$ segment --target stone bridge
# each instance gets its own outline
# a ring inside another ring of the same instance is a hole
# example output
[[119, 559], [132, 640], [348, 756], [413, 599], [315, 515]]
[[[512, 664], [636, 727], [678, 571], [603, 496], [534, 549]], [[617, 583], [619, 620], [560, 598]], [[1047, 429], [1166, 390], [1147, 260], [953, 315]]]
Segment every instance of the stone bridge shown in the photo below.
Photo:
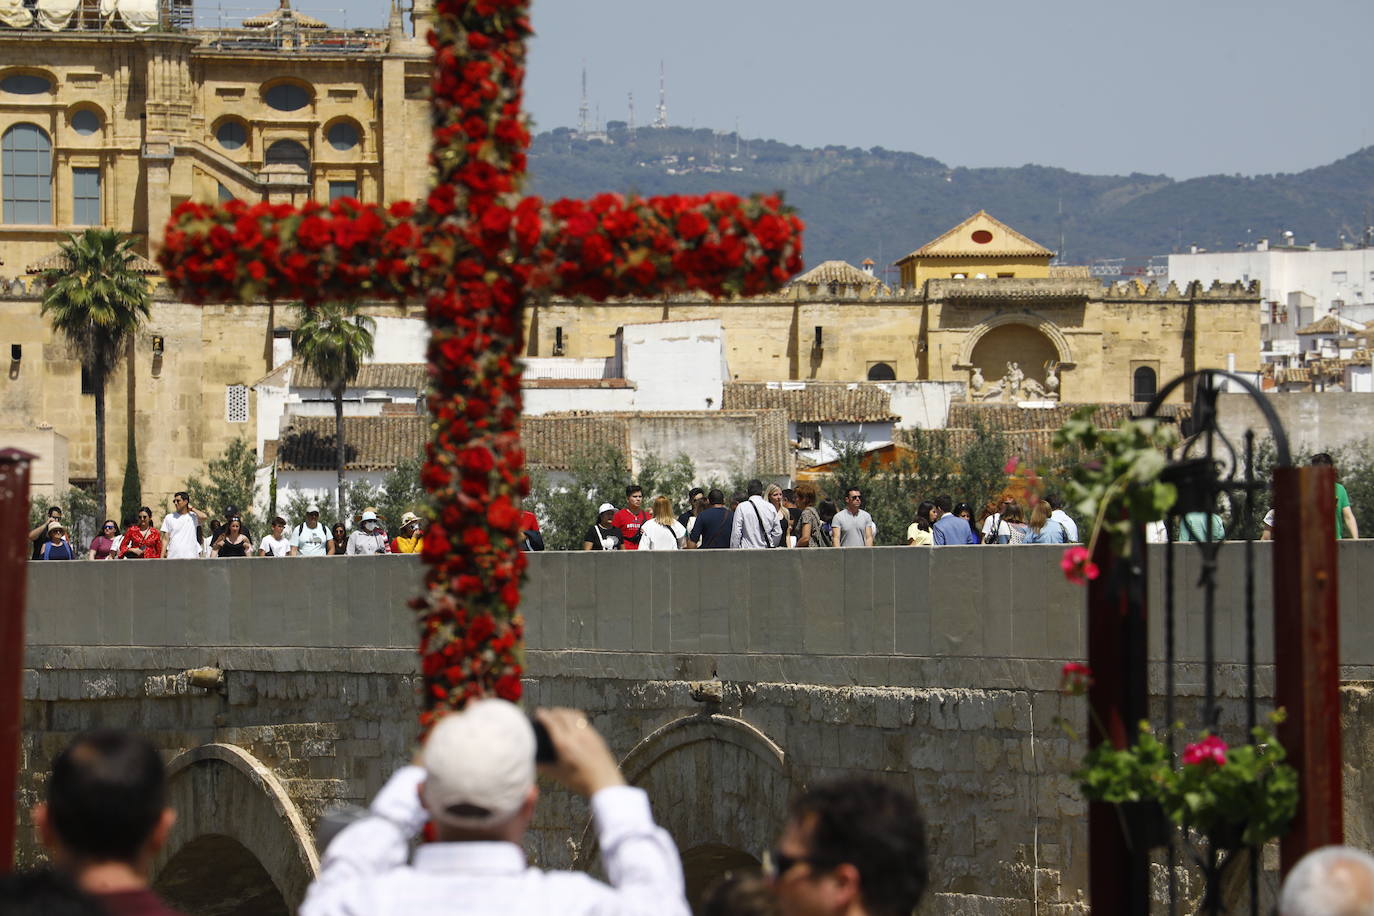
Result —
[[[1084, 594], [1062, 579], [1055, 547], [1026, 547], [534, 554], [526, 596], [529, 702], [587, 709], [682, 850], [692, 893], [729, 867], [754, 864], [775, 835], [789, 795], [832, 774], [867, 772], [904, 784], [918, 796], [930, 823], [933, 893], [923, 913], [1082, 913], [1086, 874], [1086, 808], [1070, 775], [1084, 747], [1068, 739], [1057, 718], [1085, 721], [1084, 701], [1057, 694], [1060, 665], [1084, 655]], [[157, 868], [158, 888], [195, 916], [292, 913], [319, 864], [311, 833], [319, 814], [345, 803], [362, 804], [411, 753], [416, 731], [416, 633], [406, 601], [420, 586], [420, 566], [412, 557], [364, 557], [284, 562], [222, 560], [29, 565], [20, 861], [40, 859], [27, 819], [53, 755], [83, 728], [113, 725], [140, 729], [165, 750], [179, 821]], [[533, 861], [544, 867], [599, 868], [584, 802], [547, 786], [527, 848]], [[1374, 593], [1374, 543], [1342, 545], [1343, 663], [1351, 682], [1369, 680], [1374, 666], [1374, 619], [1363, 613]], [[1244, 649], [1237, 549], [1224, 551], [1218, 625], [1225, 724], [1243, 722], [1237, 661]], [[1194, 552], [1180, 549], [1181, 708], [1188, 713], [1201, 690], [1201, 607], [1187, 584], [1198, 581]], [[1260, 689], [1272, 691], [1269, 544], [1257, 544]], [[1356, 682], [1345, 688], [1348, 765], [1368, 759], [1369, 692]], [[1367, 845], [1362, 768], [1347, 765], [1348, 833]], [[1158, 609], [1163, 561], [1155, 561], [1153, 589]], [[1158, 612], [1151, 622], [1156, 647], [1163, 627]]]

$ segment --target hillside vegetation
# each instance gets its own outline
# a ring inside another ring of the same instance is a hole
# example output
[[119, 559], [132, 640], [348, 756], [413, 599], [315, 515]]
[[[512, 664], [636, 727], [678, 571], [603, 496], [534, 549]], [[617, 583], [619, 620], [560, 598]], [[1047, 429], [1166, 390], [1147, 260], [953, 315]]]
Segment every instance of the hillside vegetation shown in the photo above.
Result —
[[1179, 182], [1163, 175], [1091, 176], [1035, 164], [1012, 168], [960, 168], [912, 153], [831, 146], [814, 150], [767, 140], [746, 140], [707, 129], [638, 129], [633, 146], [622, 123], [610, 122], [610, 143], [580, 140], [566, 127], [536, 135], [530, 150], [531, 191], [547, 198], [632, 190], [648, 195], [724, 190], [740, 193], [781, 190], [807, 221], [806, 260], [809, 266], [834, 257], [857, 263], [867, 256], [888, 265], [981, 208], [1051, 249], [1062, 250], [1068, 263], [1122, 257], [1136, 261], [1197, 245], [1217, 251], [1266, 236], [1277, 243], [1283, 230], [1292, 230], [1298, 243], [1338, 244], [1340, 233], [1357, 240], [1374, 205], [1374, 146], [1331, 164], [1299, 173], [1255, 176], [1211, 176]]

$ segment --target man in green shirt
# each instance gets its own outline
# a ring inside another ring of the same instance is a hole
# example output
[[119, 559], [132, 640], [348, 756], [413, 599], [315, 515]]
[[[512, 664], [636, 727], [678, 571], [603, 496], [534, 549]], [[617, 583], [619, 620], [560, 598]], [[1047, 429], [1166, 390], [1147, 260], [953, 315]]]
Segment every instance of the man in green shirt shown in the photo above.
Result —
[[[1335, 483], [1336, 513], [1335, 523], [1337, 539], [1359, 539], [1358, 525], [1347, 493], [1343, 485], [1339, 483]], [[1311, 458], [1310, 464], [1314, 466], [1334, 466], [1334, 461], [1328, 453], [1318, 453]]]

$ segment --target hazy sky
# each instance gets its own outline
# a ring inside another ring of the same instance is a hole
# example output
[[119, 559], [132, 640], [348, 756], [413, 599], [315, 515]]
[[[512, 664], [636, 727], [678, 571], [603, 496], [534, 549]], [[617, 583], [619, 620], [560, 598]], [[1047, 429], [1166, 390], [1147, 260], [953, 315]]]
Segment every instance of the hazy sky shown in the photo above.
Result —
[[[1327, 163], [1374, 142], [1374, 60], [1368, 50], [1374, 11], [1371, 0], [1091, 0], [973, 0], [969, 2], [914, 0], [534, 0], [531, 13], [538, 36], [532, 44], [526, 98], [537, 129], [576, 125], [582, 62], [586, 61], [590, 101], [606, 121], [627, 119], [627, 94], [633, 91], [638, 124], [650, 123], [657, 103], [660, 60], [667, 67], [668, 115], [671, 124], [732, 130], [737, 120], [742, 134], [809, 146], [881, 146], [933, 156], [955, 166], [1042, 164], [1095, 173], [1161, 172], [1181, 179], [1204, 174], [1289, 172]], [[300, 9], [349, 26], [382, 25], [387, 7], [383, 0], [296, 0]]]

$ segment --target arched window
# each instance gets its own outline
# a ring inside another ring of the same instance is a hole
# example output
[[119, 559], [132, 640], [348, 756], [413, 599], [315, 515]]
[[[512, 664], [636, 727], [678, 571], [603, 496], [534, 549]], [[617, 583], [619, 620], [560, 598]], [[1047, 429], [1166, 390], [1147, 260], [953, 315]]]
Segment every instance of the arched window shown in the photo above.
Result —
[[360, 137], [357, 127], [348, 121], [340, 121], [331, 125], [326, 132], [326, 138], [333, 149], [340, 151], [349, 151], [358, 145]]
[[267, 149], [265, 156], [265, 165], [287, 165], [294, 166], [303, 171], [308, 171], [310, 166], [308, 150], [300, 143], [293, 140], [278, 140]]
[[1133, 401], [1140, 403], [1147, 403], [1154, 399], [1157, 392], [1157, 376], [1155, 370], [1149, 367], [1142, 366], [1136, 369], [1133, 374]]
[[0, 174], [3, 184], [3, 220], [5, 224], [39, 225], [52, 223], [52, 147], [50, 137], [37, 125], [21, 123], [13, 126], [0, 139]]
[[869, 368], [867, 376], [868, 380], [873, 381], [895, 381], [896, 377], [894, 369], [887, 363], [883, 362], [879, 362], [874, 364]]
[[243, 147], [247, 139], [247, 132], [243, 122], [231, 119], [220, 123], [216, 130], [216, 139], [220, 146], [227, 150], [237, 150]]

